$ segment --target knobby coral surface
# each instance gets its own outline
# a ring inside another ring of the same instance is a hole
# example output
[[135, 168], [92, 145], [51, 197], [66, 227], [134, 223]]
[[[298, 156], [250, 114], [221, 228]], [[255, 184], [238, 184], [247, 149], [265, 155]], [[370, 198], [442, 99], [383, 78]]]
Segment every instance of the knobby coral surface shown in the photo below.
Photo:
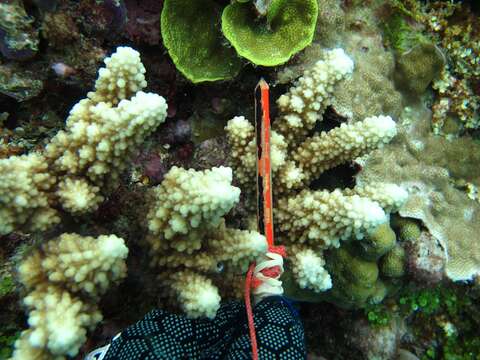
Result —
[[103, 199], [103, 195], [116, 186], [120, 174], [128, 163], [129, 156], [140, 143], [163, 122], [166, 116], [167, 106], [165, 101], [161, 96], [141, 91], [147, 85], [144, 77], [145, 69], [141, 62], [139, 53], [129, 47], [119, 47], [113, 55], [105, 59], [105, 68], [100, 69], [94, 90], [72, 108], [66, 122], [65, 129], [58, 132], [50, 141], [44, 150], [0, 160], [0, 234], [5, 234], [15, 230], [31, 231], [44, 230], [60, 222], [60, 209], [75, 214], [90, 212], [96, 209]]
[[29, 329], [22, 332], [20, 338], [15, 344], [13, 359], [38, 359], [63, 358], [63, 356], [75, 356], [86, 339], [86, 332], [93, 329], [103, 319], [97, 305], [100, 296], [104, 294], [111, 284], [119, 281], [126, 276], [126, 268], [125, 259], [128, 253], [124, 240], [114, 235], [103, 235], [96, 238], [67, 233], [44, 244], [25, 258], [19, 267], [19, 278], [29, 294], [22, 300], [29, 312], [28, 319]]
[[217, 283], [226, 284], [225, 278], [230, 279], [234, 288], [243, 283], [242, 278], [234, 275], [245, 273], [249, 263], [267, 250], [267, 244], [264, 236], [253, 231], [233, 229], [226, 226], [223, 218], [239, 200], [240, 189], [231, 185], [232, 179], [232, 169], [223, 167], [202, 171], [189, 170], [173, 167], [166, 175], [161, 184], [154, 188], [148, 215], [148, 230], [147, 241], [151, 247], [152, 265], [161, 271], [159, 277], [174, 303], [178, 302], [189, 317], [214, 317], [220, 305], [220, 293], [213, 280], [220, 274], [223, 280]]

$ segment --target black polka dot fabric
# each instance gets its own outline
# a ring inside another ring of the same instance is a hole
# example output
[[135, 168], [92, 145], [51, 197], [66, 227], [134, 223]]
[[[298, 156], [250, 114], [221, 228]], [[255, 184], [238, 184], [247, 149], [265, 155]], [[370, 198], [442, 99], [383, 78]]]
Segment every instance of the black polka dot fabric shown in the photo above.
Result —
[[[112, 342], [104, 360], [167, 359], [171, 360], [184, 359], [220, 359], [235, 360], [252, 359], [251, 347], [245, 306], [239, 302], [230, 302], [222, 305], [214, 319], [190, 319], [160, 310], [154, 310], [147, 314], [144, 319], [124, 330], [120, 336]], [[295, 311], [287, 301], [280, 297], [269, 297], [258, 304], [253, 308], [256, 334], [260, 360], [269, 359], [292, 360], [306, 359], [306, 353], [303, 326]]]

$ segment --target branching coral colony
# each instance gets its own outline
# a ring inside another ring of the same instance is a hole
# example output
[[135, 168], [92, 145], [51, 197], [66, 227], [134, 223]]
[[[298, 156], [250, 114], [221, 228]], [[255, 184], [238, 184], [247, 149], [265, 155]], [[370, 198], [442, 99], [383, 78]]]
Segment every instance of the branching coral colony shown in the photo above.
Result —
[[[348, 76], [353, 70], [354, 64], [342, 49], [334, 49], [327, 52], [322, 60], [318, 61], [312, 69], [306, 71], [290, 90], [276, 101], [281, 115], [273, 122], [272, 141], [272, 163], [276, 203], [274, 215], [281, 243], [288, 246], [294, 276], [300, 287], [318, 292], [324, 291], [332, 287], [332, 281], [324, 266], [323, 251], [329, 248], [338, 248], [342, 240], [361, 239], [368, 235], [372, 235], [378, 226], [387, 223], [387, 212], [394, 212], [407, 199], [407, 193], [397, 185], [384, 183], [363, 185], [350, 189], [329, 191], [325, 190], [309, 190], [308, 185], [325, 171], [345, 162], [366, 154], [389, 142], [397, 133], [395, 122], [388, 116], [374, 116], [355, 123], [346, 123], [328, 132], [316, 133], [310, 136], [317, 122], [321, 121], [323, 112], [332, 101], [335, 84]], [[255, 180], [255, 148], [254, 127], [243, 117], [234, 117], [226, 126], [236, 177], [242, 185], [249, 185]]]
[[[67, 120], [65, 129], [57, 133], [43, 151], [0, 160], [0, 235], [15, 231], [43, 231], [60, 222], [61, 209], [76, 215], [95, 210], [103, 199], [102, 194], [114, 187], [118, 180], [119, 174], [126, 166], [129, 154], [165, 119], [167, 107], [165, 100], [161, 96], [140, 91], [147, 86], [144, 76], [145, 71], [138, 52], [126, 47], [119, 47], [113, 55], [105, 60], [106, 67], [100, 70], [95, 86], [95, 90], [73, 107]], [[23, 302], [29, 311], [28, 322], [31, 328], [23, 333], [15, 345], [14, 359], [50, 359], [76, 355], [86, 338], [86, 331], [93, 328], [102, 319], [96, 303], [111, 283], [122, 279], [126, 273], [125, 259], [128, 252], [123, 240], [113, 235], [103, 235], [96, 239], [72, 234], [63, 234], [59, 238], [49, 241], [26, 257], [19, 267], [19, 276], [28, 293]]]
[[[0, 235], [15, 231], [43, 231], [59, 223], [62, 210], [75, 216], [95, 210], [108, 192], [118, 183], [119, 175], [128, 163], [129, 156], [139, 144], [165, 120], [167, 108], [166, 102], [161, 96], [140, 91], [147, 85], [144, 76], [145, 70], [140, 60], [139, 53], [130, 48], [120, 47], [113, 55], [105, 60], [106, 67], [100, 70], [94, 91], [72, 108], [64, 129], [56, 134], [43, 151], [0, 160]], [[220, 292], [207, 275], [218, 271], [219, 264], [227, 270], [222, 273], [223, 278], [244, 272], [251, 261], [267, 250], [266, 238], [255, 232], [232, 229], [225, 226], [223, 216], [239, 201], [240, 189], [232, 186], [232, 169], [223, 167], [199, 172], [173, 167], [160, 185], [153, 189], [148, 218], [148, 241], [151, 246], [152, 264], [161, 269], [160, 281], [168, 288], [166, 294], [179, 303], [189, 317], [214, 316], [220, 304]], [[66, 356], [75, 356], [86, 338], [86, 331], [94, 328], [102, 317], [96, 304], [111, 284], [119, 281], [127, 275], [125, 261], [128, 251], [123, 239], [113, 235], [102, 235], [96, 239], [75, 234], [64, 234], [46, 243], [25, 258], [19, 267], [19, 277], [28, 294], [23, 301], [29, 312], [28, 321], [30, 328], [23, 332], [15, 344], [13, 359], [62, 359]], [[236, 292], [231, 287], [228, 292]]]
[[99, 71], [99, 76], [95, 84], [95, 90], [73, 107], [66, 121], [65, 129], [57, 133], [43, 151], [0, 160], [0, 234], [5, 234], [14, 230], [33, 231], [42, 231], [60, 222], [59, 209], [75, 214], [90, 212], [96, 209], [103, 198], [102, 194], [114, 187], [118, 180], [119, 175], [128, 163], [128, 155], [154, 130], [165, 120], [167, 107], [165, 100], [159, 95], [140, 91], [147, 86], [144, 75], [145, 69], [141, 62], [139, 53], [130, 48], [121, 47], [109, 58], [105, 59], [106, 67]]

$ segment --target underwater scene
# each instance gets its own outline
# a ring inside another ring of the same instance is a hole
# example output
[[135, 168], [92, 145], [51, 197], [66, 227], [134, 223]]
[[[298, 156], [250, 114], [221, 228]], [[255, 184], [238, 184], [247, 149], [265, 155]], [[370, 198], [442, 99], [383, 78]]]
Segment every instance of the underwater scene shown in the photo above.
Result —
[[480, 0], [0, 0], [0, 359], [29, 360], [226, 359], [391, 360], [480, 360]]

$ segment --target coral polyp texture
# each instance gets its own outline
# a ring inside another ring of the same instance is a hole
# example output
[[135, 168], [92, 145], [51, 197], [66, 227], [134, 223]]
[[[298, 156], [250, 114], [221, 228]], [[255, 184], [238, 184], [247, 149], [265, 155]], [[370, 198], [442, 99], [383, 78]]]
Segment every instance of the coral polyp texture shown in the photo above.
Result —
[[[189, 317], [214, 317], [220, 305], [220, 289], [215, 284], [215, 278], [220, 272], [222, 277], [245, 273], [249, 263], [268, 249], [265, 237], [253, 231], [235, 229], [227, 227], [223, 218], [239, 201], [240, 189], [231, 185], [232, 179], [232, 170], [226, 166], [202, 171], [174, 167], [166, 174], [162, 183], [153, 189], [149, 212], [147, 216], [148, 226], [147, 242], [149, 243], [153, 266], [161, 270], [159, 277], [174, 303], [178, 303]], [[231, 280], [242, 285], [242, 276]]]
[[76, 355], [86, 339], [87, 331], [92, 330], [103, 319], [97, 305], [101, 295], [107, 291], [111, 284], [119, 282], [126, 276], [126, 267], [125, 260], [128, 254], [128, 249], [121, 238], [114, 235], [103, 235], [95, 238], [66, 233], [55, 239], [46, 242], [23, 260], [18, 269], [20, 281], [29, 294], [22, 300], [28, 311], [28, 321], [29, 329], [23, 332], [15, 344], [13, 359], [53, 359]]
[[[315, 132], [327, 107], [334, 100], [335, 84], [348, 76], [353, 70], [353, 62], [341, 48], [326, 51], [325, 57], [317, 62], [311, 70], [307, 70], [288, 92], [277, 99], [280, 112], [272, 126], [272, 154], [273, 188], [275, 201], [274, 216], [279, 242], [290, 247], [293, 276], [301, 287], [318, 292], [326, 290], [332, 286], [328, 273], [323, 268], [323, 251], [332, 248], [338, 248], [342, 241], [362, 240], [388, 221], [386, 212], [395, 212], [407, 199], [407, 192], [394, 184], [382, 183], [372, 183], [351, 189], [313, 190], [308, 187], [326, 171], [344, 163], [365, 155], [385, 145], [397, 134], [396, 123], [388, 116], [372, 116], [358, 122], [344, 123], [330, 131]], [[231, 156], [235, 175], [243, 187], [252, 186], [255, 180], [255, 141], [253, 127], [244, 117], [236, 117], [228, 122], [226, 129], [232, 150]]]
[[119, 47], [113, 55], [105, 59], [105, 68], [100, 69], [94, 90], [71, 109], [64, 128], [53, 137], [43, 150], [20, 156], [14, 156], [0, 161], [0, 234], [5, 234], [15, 230], [28, 231], [46, 230], [60, 221], [60, 208], [75, 215], [96, 210], [106, 194], [118, 183], [120, 173], [125, 169], [132, 151], [165, 120], [167, 108], [164, 98], [156, 94], [140, 91], [147, 86], [144, 75], [145, 71], [138, 52], [128, 47]]
[[[357, 175], [357, 181], [360, 185], [378, 182], [394, 182], [411, 193], [408, 200], [399, 207], [399, 214], [405, 217], [421, 220], [434, 240], [422, 235], [422, 244], [416, 241], [421, 232], [417, 226], [402, 227], [401, 235], [411, 242], [410, 250], [418, 252], [420, 248], [426, 249], [430, 247], [430, 261], [439, 256], [437, 250], [432, 250], [437, 246], [443, 250], [446, 261], [445, 272], [448, 278], [455, 281], [471, 280], [480, 274], [480, 243], [478, 234], [480, 230], [480, 206], [474, 197], [469, 199], [468, 188], [465, 184], [480, 184], [480, 173], [477, 165], [480, 148], [477, 140], [467, 137], [452, 139], [434, 135], [431, 131], [431, 113], [424, 108], [406, 108], [401, 118], [398, 136], [379, 153], [374, 153], [364, 159], [362, 171]], [[414, 268], [422, 268], [427, 266], [415, 264]]]

